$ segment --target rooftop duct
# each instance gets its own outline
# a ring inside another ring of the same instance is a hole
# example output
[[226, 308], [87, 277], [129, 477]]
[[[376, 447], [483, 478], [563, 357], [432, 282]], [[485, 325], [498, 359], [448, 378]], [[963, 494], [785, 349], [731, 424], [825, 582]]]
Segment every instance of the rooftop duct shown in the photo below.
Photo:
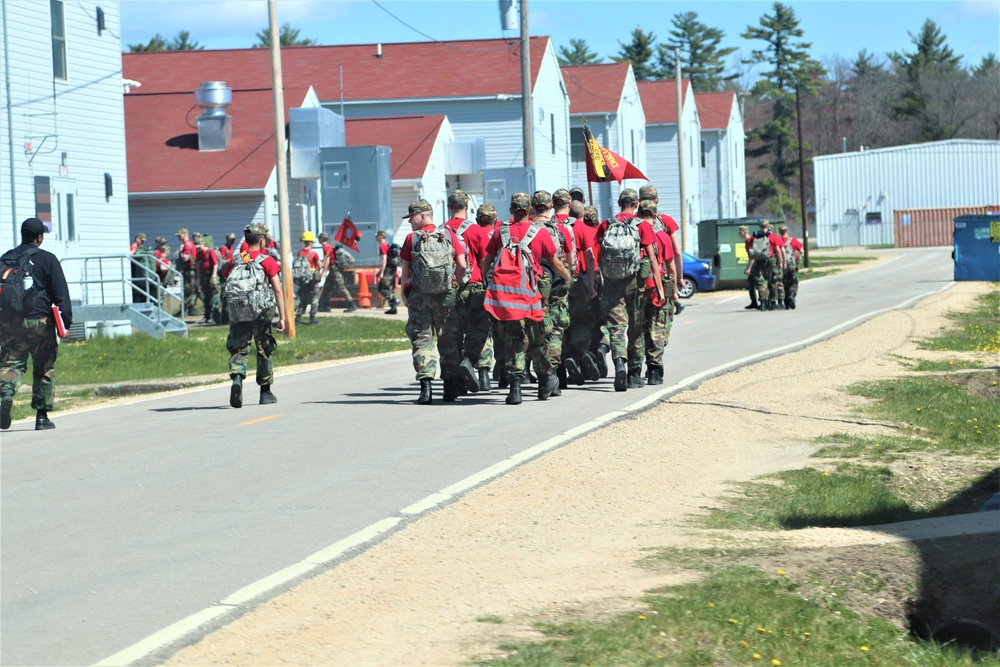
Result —
[[202, 109], [202, 114], [197, 117], [199, 147], [199, 151], [224, 151], [229, 145], [232, 135], [231, 118], [226, 111], [232, 100], [232, 90], [226, 86], [224, 82], [204, 82], [199, 89], [194, 91], [196, 102]]

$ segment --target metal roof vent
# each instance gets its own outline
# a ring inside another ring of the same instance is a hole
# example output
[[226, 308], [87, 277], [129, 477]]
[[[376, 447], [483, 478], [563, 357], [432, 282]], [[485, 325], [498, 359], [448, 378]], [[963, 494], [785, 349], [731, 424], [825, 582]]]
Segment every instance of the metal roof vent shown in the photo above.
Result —
[[194, 91], [196, 102], [202, 109], [202, 114], [197, 117], [199, 147], [199, 151], [224, 151], [229, 145], [232, 135], [231, 118], [226, 111], [232, 100], [232, 90], [226, 86], [224, 82], [204, 82], [199, 89]]

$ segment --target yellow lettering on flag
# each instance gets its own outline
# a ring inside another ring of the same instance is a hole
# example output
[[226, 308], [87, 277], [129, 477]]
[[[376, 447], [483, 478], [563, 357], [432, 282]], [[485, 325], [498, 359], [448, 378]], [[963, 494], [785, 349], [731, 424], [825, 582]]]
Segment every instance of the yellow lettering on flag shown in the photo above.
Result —
[[602, 155], [604, 160], [608, 165], [611, 169], [615, 169], [619, 167], [619, 164], [615, 158], [615, 156], [606, 149], [601, 147]]
[[607, 174], [605, 168], [605, 162], [603, 154], [603, 150], [596, 142], [591, 134], [588, 139], [588, 148], [595, 175], [602, 180], [606, 178]]

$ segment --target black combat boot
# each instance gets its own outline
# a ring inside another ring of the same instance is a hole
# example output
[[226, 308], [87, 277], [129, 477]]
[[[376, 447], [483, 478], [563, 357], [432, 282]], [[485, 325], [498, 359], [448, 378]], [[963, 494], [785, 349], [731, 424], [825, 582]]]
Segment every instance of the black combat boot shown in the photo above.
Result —
[[645, 381], [642, 377], [641, 368], [629, 369], [626, 380], [627, 389], [634, 389], [643, 388], [645, 385]]
[[243, 377], [239, 375], [234, 375], [232, 378], [232, 384], [230, 394], [230, 405], [234, 408], [242, 408], [242, 385]]
[[795, 309], [796, 305], [794, 295], [790, 295], [786, 297], [785, 304], [787, 309]]
[[769, 310], [769, 302], [766, 300], [761, 300], [758, 304], [758, 310], [762, 312], [765, 311]]
[[538, 378], [538, 390], [537, 394], [539, 400], [547, 400], [558, 387], [558, 379], [555, 375], [539, 373]]
[[567, 370], [564, 364], [561, 364], [557, 370], [558, 386], [559, 390], [568, 388], [568, 375]]
[[531, 362], [527, 360], [525, 367], [524, 376], [521, 383], [525, 383], [529, 384], [538, 382], [538, 378], [531, 372]]
[[310, 325], [317, 325], [318, 323], [318, 317], [315, 315], [310, 315], [310, 317], [308, 323]]
[[265, 384], [261, 386], [259, 404], [264, 405], [277, 403], [277, 398], [271, 391], [271, 384]]
[[345, 313], [351, 313], [357, 310], [359, 308], [356, 304], [352, 299], [348, 304], [347, 308], [343, 309]]
[[615, 372], [614, 387], [616, 391], [620, 392], [627, 391], [628, 387], [628, 373], [625, 358], [618, 358], [614, 360]]
[[478, 368], [479, 391], [489, 393], [491, 390], [489, 369], [485, 368]]
[[521, 388], [521, 382], [520, 378], [508, 378], [509, 390], [508, 396], [506, 398], [505, 402], [509, 405], [518, 405], [522, 403]]
[[479, 380], [477, 371], [474, 365], [468, 358], [464, 358], [460, 364], [458, 371], [460, 380], [464, 385], [465, 390], [470, 393], [477, 393], [480, 389], [479, 384]]
[[750, 304], [744, 307], [744, 309], [750, 310], [751, 309], [759, 309], [759, 304], [755, 297], [754, 299], [752, 299]]
[[677, 301], [673, 301], [674, 311], [675, 315], [678, 315], [682, 313], [685, 307], [679, 300]]
[[663, 371], [662, 367], [649, 367], [648, 372], [648, 385], [663, 385]]
[[[566, 373], [567, 382], [578, 386], [584, 384], [585, 378], [584, 374], [578, 361], [571, 357], [567, 357], [563, 362], [562, 367]], [[594, 370], [596, 370], [596, 366], [595, 364]]]
[[768, 304], [768, 310], [772, 311], [776, 311], [779, 310], [779, 305], [777, 301], [775, 300], [771, 300]]
[[47, 418], [47, 411], [43, 409], [37, 410], [36, 415], [35, 430], [46, 430], [55, 428], [55, 424]]
[[596, 381], [601, 377], [598, 365], [596, 353], [592, 351], [588, 351], [583, 356], [580, 363], [582, 375], [585, 380]]
[[445, 378], [443, 381], [444, 386], [443, 395], [443, 400], [446, 402], [454, 402], [460, 394], [460, 381], [456, 378]]
[[425, 405], [432, 404], [432, 379], [420, 379], [420, 393], [416, 404]]
[[608, 374], [608, 367], [606, 361], [606, 357], [610, 349], [607, 345], [598, 345], [598, 347], [595, 355], [600, 378], [605, 378]]
[[3, 394], [0, 398], [0, 430], [7, 430], [11, 426], [12, 420], [12, 412], [13, 396], [8, 394]]

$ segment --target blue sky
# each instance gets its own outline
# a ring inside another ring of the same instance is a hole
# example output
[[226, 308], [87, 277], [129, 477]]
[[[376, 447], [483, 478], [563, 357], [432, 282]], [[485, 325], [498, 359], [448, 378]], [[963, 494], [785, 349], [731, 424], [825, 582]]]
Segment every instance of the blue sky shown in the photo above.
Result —
[[[947, 37], [948, 45], [969, 64], [976, 64], [989, 52], [1000, 54], [1000, 0], [786, 0], [794, 9], [814, 57], [822, 62], [835, 55], [850, 59], [863, 49], [879, 55], [894, 51], [913, 51], [908, 33], [917, 33], [926, 19], [934, 19]], [[502, 32], [497, 0], [365, 0], [278, 0], [279, 21], [300, 29], [300, 37], [315, 39], [319, 44], [382, 43], [439, 40], [517, 37], [517, 31]], [[694, 10], [703, 24], [724, 30], [723, 46], [733, 46], [748, 55], [755, 44], [738, 36], [750, 25], [758, 25], [761, 16], [771, 11], [771, 3], [752, 0], [702, 0], [698, 3], [657, 0], [528, 0], [531, 35], [549, 35], [557, 46], [568, 46], [570, 38], [582, 38], [606, 61], [637, 26], [654, 33], [660, 41], [666, 41], [674, 14]], [[123, 51], [131, 43], [146, 43], [156, 32], [168, 38], [188, 29], [192, 39], [209, 49], [246, 48], [256, 42], [255, 32], [267, 27], [267, 0], [121, 0]]]

